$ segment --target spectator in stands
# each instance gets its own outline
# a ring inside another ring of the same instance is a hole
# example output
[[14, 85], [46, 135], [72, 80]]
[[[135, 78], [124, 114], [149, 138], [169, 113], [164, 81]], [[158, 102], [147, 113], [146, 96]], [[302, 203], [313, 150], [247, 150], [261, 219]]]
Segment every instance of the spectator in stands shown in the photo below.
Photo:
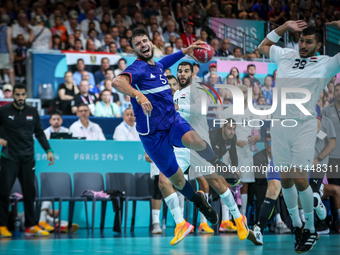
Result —
[[176, 27], [176, 26], [175, 22], [171, 19], [167, 21], [166, 30], [163, 34], [164, 41], [167, 43], [171, 42], [170, 41], [170, 35], [174, 34], [173, 35], [177, 38], [180, 38], [180, 35], [175, 31]]
[[113, 42], [115, 42], [118, 48], [120, 48], [120, 44], [119, 43], [120, 39], [119, 35], [119, 31], [117, 27], [111, 27], [110, 29], [110, 33], [112, 37]]
[[113, 93], [111, 93], [111, 97], [110, 102], [115, 102], [120, 108], [121, 104], [120, 99], [118, 92], [119, 93], [121, 94], [121, 93], [116, 91], [112, 86], [112, 80], [108, 79], [106, 79], [103, 84], [104, 84], [104, 89], [102, 90], [109, 90]]
[[13, 92], [13, 88], [11, 84], [5, 84], [2, 89], [1, 94], [2, 92], [1, 98], [8, 99], [12, 98]]
[[194, 63], [193, 66], [193, 71], [192, 80], [194, 84], [194, 82], [198, 83], [203, 81], [202, 80], [200, 77], [198, 77], [199, 70], [200, 72], [200, 67], [198, 63]]
[[165, 4], [163, 4], [160, 9], [161, 11], [161, 15], [158, 15], [156, 16], [157, 20], [157, 24], [164, 30], [167, 25], [168, 21], [171, 20], [172, 20], [172, 16], [170, 15], [170, 11], [168, 6]]
[[173, 47], [169, 46], [168, 45], [165, 49], [165, 55], [168, 55], [173, 54]]
[[185, 26], [185, 33], [182, 33], [181, 36], [180, 36], [183, 42], [184, 48], [188, 47], [193, 43], [195, 42], [196, 38], [196, 37], [193, 30], [193, 23], [191, 22], [187, 22]]
[[282, 10], [281, 1], [279, 0], [274, 0], [273, 5], [273, 10], [272, 10], [268, 13], [268, 17], [269, 21], [275, 23], [279, 25], [281, 25], [288, 20], [287, 18], [287, 14]]
[[241, 48], [237, 47], [236, 46], [233, 50], [233, 57], [236, 58], [241, 58], [242, 57], [242, 53]]
[[85, 103], [80, 103], [82, 104], [79, 104], [76, 112], [79, 119], [71, 125], [69, 130], [72, 134], [73, 137], [86, 137], [86, 140], [99, 140], [104, 141], [106, 140], [102, 130], [98, 124], [94, 123], [89, 120], [90, 112], [89, 105]]
[[293, 49], [298, 52], [299, 52], [299, 33], [290, 33], [290, 42], [285, 45], [285, 48], [289, 48]]
[[238, 86], [242, 85], [242, 82], [239, 75], [239, 71], [238, 68], [234, 67], [232, 67], [230, 71], [230, 75], [231, 73], [235, 78], [235, 84]]
[[66, 43], [64, 47], [65, 50], [74, 51], [75, 45], [75, 40], [76, 40], [74, 35], [72, 34], [73, 35], [69, 35]]
[[217, 52], [218, 56], [225, 56], [225, 57], [233, 54], [229, 51], [230, 41], [227, 39], [223, 39], [222, 42], [221, 47]]
[[52, 35], [56, 35], [60, 36], [62, 42], [65, 43], [66, 43], [67, 39], [67, 30], [65, 26], [63, 26], [63, 21], [61, 17], [59, 16], [55, 16], [54, 21], [55, 19], [55, 26], [51, 27], [51, 31]]
[[236, 82], [235, 78], [232, 74], [228, 74], [230, 75], [227, 75], [226, 80], [225, 79], [226, 84], [231, 85], [232, 85], [236, 86]]
[[259, 80], [254, 77], [256, 73], [256, 68], [254, 64], [249, 64], [247, 67], [247, 76], [246, 74], [245, 78], [249, 78], [251, 81], [252, 86], [257, 85], [260, 87], [261, 87], [261, 82], [260, 84]]
[[262, 93], [260, 85], [256, 84], [254, 84], [252, 89], [253, 105], [257, 105], [257, 99], [261, 96], [263, 96]]
[[119, 35], [120, 37], [124, 37], [125, 35], [126, 28], [124, 26], [122, 22], [117, 23], [116, 25], [118, 29]]
[[15, 78], [13, 66], [14, 59], [12, 46], [12, 42], [11, 38], [12, 30], [8, 25], [10, 21], [10, 17], [6, 14], [2, 14], [0, 18], [0, 70], [3, 70], [4, 74], [9, 75], [10, 80], [9, 78], [11, 84], [14, 85], [15, 81]]
[[218, 56], [218, 51], [220, 47], [220, 44], [218, 39], [214, 38], [215, 39], [212, 39], [210, 44], [214, 50], [214, 56]]
[[99, 49], [102, 45], [101, 41], [97, 39], [97, 33], [95, 29], [89, 29], [88, 34], [88, 39], [90, 39], [94, 42], [95, 46], [95, 50], [93, 51], [97, 51], [97, 49]]
[[[77, 62], [77, 66], [76, 64], [77, 72], [76, 70], [73, 74], [73, 78], [76, 84], [79, 86], [82, 79], [83, 72], [85, 71], [85, 67], [84, 60], [82, 59], [78, 59]], [[90, 82], [91, 84], [95, 84], [95, 80], [93, 74], [91, 73], [89, 73], [90, 78]]]
[[106, 34], [104, 38], [104, 42], [105, 44], [97, 49], [98, 51], [103, 52], [110, 52], [110, 43], [114, 42], [113, 41], [111, 34]]
[[89, 92], [90, 92], [96, 95], [97, 98], [99, 98], [99, 92], [97, 87], [96, 84], [92, 83], [91, 79], [90, 78], [90, 73], [86, 71], [84, 71], [82, 75], [82, 80], [85, 80], [89, 82]]
[[[259, 127], [259, 122], [254, 120], [252, 126], [246, 126], [241, 128], [237, 128], [236, 131], [237, 139], [236, 143], [237, 147], [237, 153], [239, 161], [239, 166], [249, 167], [251, 170], [253, 165], [253, 151], [251, 151], [251, 146], [254, 145], [261, 140], [261, 134], [259, 129], [253, 127]], [[253, 113], [251, 113], [248, 107], [248, 100], [247, 96], [248, 94], [246, 86], [242, 85], [239, 88], [241, 89], [244, 95], [244, 115], [233, 115], [233, 106], [229, 107], [222, 112], [222, 118], [225, 119], [233, 117], [237, 124], [245, 120], [248, 121], [255, 119]], [[246, 209], [248, 198], [248, 184], [255, 182], [254, 176], [254, 172], [250, 171], [251, 172], [241, 172], [241, 178], [242, 184], [241, 193], [242, 205], [240, 211], [243, 215]]]
[[121, 100], [121, 107], [120, 105], [121, 112], [124, 112], [126, 109], [131, 108], [132, 108], [131, 99], [131, 97], [127, 95], [119, 94], [123, 96], [119, 98], [123, 98]]
[[100, 80], [99, 87], [99, 91], [102, 92], [105, 88], [104, 81], [106, 80], [110, 80], [112, 82], [115, 77], [114, 72], [113, 70], [109, 68], [110, 69], [106, 69], [105, 71], [105, 75], [103, 80], [101, 82]]
[[75, 51], [82, 51], [83, 49], [82, 41], [79, 39], [75, 39], [74, 50]]
[[265, 79], [264, 87], [262, 88], [262, 92], [263, 96], [265, 99], [265, 104], [268, 105], [272, 105], [273, 97], [272, 83], [273, 83], [272, 77], [268, 75]]
[[99, 70], [98, 70], [94, 73], [95, 83], [97, 86], [98, 87], [99, 87], [101, 80], [102, 82], [105, 78], [105, 76], [106, 70], [110, 69], [110, 63], [108, 58], [106, 57], [105, 57], [101, 59], [101, 65]]
[[71, 71], [67, 71], [69, 72], [66, 72], [64, 77], [65, 81], [65, 83], [60, 84], [58, 88], [58, 92], [57, 99], [59, 102], [59, 108], [65, 116], [66, 115], [70, 115], [72, 114], [71, 107], [71, 103], [73, 99], [74, 101], [74, 96], [79, 93], [79, 91], [78, 87], [74, 81], [73, 79], [73, 75]]
[[217, 83], [223, 84], [222, 83], [222, 77], [218, 75], [217, 75], [216, 71], [217, 73], [217, 67], [216, 63], [211, 63], [209, 66], [209, 72], [204, 76], [204, 80], [205, 82], [209, 82], [211, 73], [215, 73], [218, 77], [218, 79]]
[[334, 93], [334, 82], [332, 81], [330, 81], [327, 86], [328, 90], [327, 94], [328, 92], [327, 100], [331, 103], [335, 102]]
[[118, 68], [114, 70], [114, 74], [116, 77], [122, 72], [126, 69], [127, 65], [126, 59], [122, 58], [118, 60]]
[[238, 12], [238, 18], [241, 19], [251, 19], [253, 15], [252, 10], [251, 12], [254, 2], [256, 1], [242, 0], [240, 1], [239, 1], [237, 6]]
[[139, 135], [136, 129], [136, 126], [134, 113], [132, 109], [130, 108], [129, 108], [124, 111], [123, 120], [123, 122], [117, 126], [114, 132], [113, 136], [113, 140], [120, 141], [138, 141], [140, 140]]
[[56, 34], [57, 35], [53, 35], [52, 38], [52, 49], [55, 50], [60, 50], [64, 49], [64, 48], [63, 44], [64, 45], [61, 40], [60, 36]]
[[175, 53], [182, 50], [183, 48], [183, 40], [180, 38], [176, 38], [175, 45], [174, 49], [173, 47], [173, 52]]
[[24, 40], [23, 35], [18, 35], [17, 37], [16, 44], [17, 42], [17, 47], [14, 51], [14, 68], [16, 76], [19, 76], [20, 78], [20, 82], [22, 82], [25, 80], [26, 74], [26, 66], [25, 62], [27, 55], [27, 48], [24, 43]]
[[30, 26], [25, 13], [21, 12], [22, 13], [19, 13], [17, 17], [18, 23], [14, 24], [12, 27], [12, 38], [14, 43], [17, 44], [17, 39], [18, 35], [22, 35], [24, 39], [24, 43], [27, 47], [30, 44], [33, 39], [33, 32]]
[[112, 53], [116, 54], [118, 49], [117, 46], [117, 44], [115, 42], [111, 42], [109, 45], [109, 52]]
[[186, 6], [182, 6], [182, 8], [180, 10], [181, 15], [177, 22], [179, 25], [179, 32], [181, 33], [185, 33], [186, 25], [189, 22], [193, 23], [193, 21], [194, 20], [190, 19], [188, 10]]
[[265, 97], [261, 96], [259, 96], [257, 100], [257, 105], [262, 106], [266, 105], [266, 101]]
[[80, 30], [80, 25], [78, 23], [77, 18], [78, 20], [78, 15], [77, 11], [73, 10], [72, 9], [69, 13], [69, 19], [64, 22], [63, 24], [67, 31], [68, 36], [69, 35], [73, 35], [75, 32], [75, 30]]
[[200, 32], [200, 34], [201, 40], [209, 44], [210, 42], [209, 38], [207, 37], [209, 37], [207, 31], [202, 29]]
[[62, 126], [63, 121], [62, 117], [62, 113], [58, 111], [55, 111], [51, 112], [49, 121], [50, 125], [50, 127], [46, 128], [44, 131], [47, 140], [49, 140], [51, 136], [51, 133], [68, 133], [69, 131], [69, 129], [65, 127]]
[[249, 88], [253, 87], [252, 86], [251, 79], [247, 77], [245, 77], [241, 80], [243, 80], [243, 85], [244, 85]]
[[92, 114], [94, 114], [95, 105], [97, 102], [97, 98], [94, 93], [89, 92], [89, 83], [87, 80], [83, 80], [80, 82], [79, 89], [79, 93], [74, 96], [74, 100], [71, 103], [72, 109], [71, 107], [72, 111], [73, 114], [77, 113], [77, 109], [80, 104], [84, 103], [90, 106], [89, 107], [89, 108]]
[[96, 29], [97, 33], [100, 33], [100, 24], [95, 18], [94, 10], [90, 9], [86, 12], [86, 19], [82, 20], [80, 24], [80, 29], [83, 35], [87, 35], [89, 30], [89, 23], [92, 22], [93, 22], [95, 26], [95, 31]]
[[178, 89], [179, 89], [179, 85], [177, 80], [175, 76], [171, 75], [167, 75], [166, 77], [168, 81], [168, 83], [170, 87], [172, 94], [173, 96]]
[[[128, 28], [131, 30], [132, 30], [138, 26], [138, 24], [142, 24], [146, 23], [144, 22], [142, 13], [139, 11], [138, 11], [134, 13], [133, 20], [133, 24]], [[129, 38], [128, 36], [127, 38]]]
[[268, 14], [269, 10], [267, 5], [265, 4], [263, 4], [263, 0], [257, 0], [255, 4], [251, 7], [252, 12], [256, 12], [259, 18], [261, 18], [263, 20], [268, 20]]
[[119, 53], [126, 53], [126, 49], [129, 45], [128, 46], [128, 42], [127, 38], [123, 37], [120, 37], [119, 44], [120, 46], [117, 51]]
[[164, 45], [160, 36], [159, 35], [155, 35], [153, 39], [153, 51], [154, 57], [160, 57], [164, 55], [164, 49], [163, 45]]
[[121, 117], [120, 111], [118, 106], [115, 102], [111, 102], [111, 97], [112, 93], [111, 90], [105, 89], [101, 92], [100, 99], [101, 97], [101, 102], [97, 103], [95, 107], [95, 112], [94, 116], [99, 117]]
[[51, 32], [50, 31], [47, 27], [46, 29], [44, 22], [40, 16], [37, 16], [34, 18], [35, 24], [32, 28], [34, 38], [33, 39], [31, 48], [34, 49], [44, 50], [48, 50], [52, 48]]
[[157, 3], [153, 0], [148, 0], [145, 4], [145, 9], [143, 11], [143, 15], [145, 19], [151, 19], [151, 16], [156, 16], [160, 14], [156, 9], [156, 7]]
[[123, 26], [127, 29], [133, 24], [131, 17], [128, 16], [128, 10], [127, 6], [122, 6], [119, 12], [121, 14], [122, 18], [122, 22]]

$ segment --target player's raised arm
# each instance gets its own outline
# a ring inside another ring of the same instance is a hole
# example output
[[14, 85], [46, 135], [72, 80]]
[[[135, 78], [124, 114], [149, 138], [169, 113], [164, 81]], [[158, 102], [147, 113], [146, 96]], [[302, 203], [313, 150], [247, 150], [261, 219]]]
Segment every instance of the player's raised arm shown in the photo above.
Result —
[[151, 112], [153, 108], [152, 105], [146, 96], [145, 96], [140, 92], [131, 86], [130, 82], [130, 78], [126, 75], [121, 74], [116, 77], [113, 82], [112, 85], [116, 90], [124, 94], [131, 96], [131, 97], [136, 99], [137, 101], [141, 106], [144, 112], [144, 114], [149, 113], [149, 116], [151, 116]]
[[258, 47], [259, 52], [269, 58], [270, 47], [278, 42], [285, 32], [289, 31], [294, 32], [300, 32], [307, 27], [307, 25], [304, 21], [300, 20], [296, 21], [288, 21], [283, 24], [276, 29], [270, 32]]

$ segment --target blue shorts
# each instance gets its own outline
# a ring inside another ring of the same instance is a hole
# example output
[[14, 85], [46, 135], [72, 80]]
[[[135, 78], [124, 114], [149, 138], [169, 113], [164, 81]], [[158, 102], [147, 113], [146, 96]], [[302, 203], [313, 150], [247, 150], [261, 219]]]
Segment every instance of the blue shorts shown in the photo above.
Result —
[[176, 173], [179, 167], [176, 159], [174, 151], [173, 146], [180, 147], [186, 147], [182, 144], [181, 140], [184, 134], [191, 130], [193, 130], [189, 123], [176, 112], [176, 116], [169, 129], [165, 130], [160, 130], [155, 133], [144, 136], [140, 135], [141, 140], [144, 148], [146, 152], [159, 169], [166, 177], [170, 177]]
[[274, 168], [273, 157], [271, 157], [271, 160], [269, 169], [267, 173], [267, 181], [274, 180], [272, 179], [281, 181], [280, 178], [280, 172], [279, 170], [275, 170]]

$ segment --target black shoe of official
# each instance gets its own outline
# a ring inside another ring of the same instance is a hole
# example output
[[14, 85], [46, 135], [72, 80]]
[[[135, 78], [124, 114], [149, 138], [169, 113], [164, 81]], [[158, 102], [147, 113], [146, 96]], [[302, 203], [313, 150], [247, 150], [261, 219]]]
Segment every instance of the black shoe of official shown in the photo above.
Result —
[[314, 233], [309, 233], [311, 232], [307, 229], [304, 229], [300, 240], [298, 244], [295, 248], [295, 252], [298, 253], [304, 253], [310, 251], [313, 247], [319, 238], [319, 236], [316, 232]]
[[325, 220], [319, 220], [316, 225], [315, 228], [316, 232], [320, 235], [327, 234], [329, 234], [330, 230], [328, 227], [328, 225], [327, 225]]
[[293, 227], [292, 231], [295, 236], [294, 249], [296, 250], [297, 247], [300, 242], [303, 230], [303, 225], [301, 228], [297, 227]]
[[209, 204], [206, 200], [203, 191], [197, 191], [195, 194], [196, 198], [195, 199], [195, 205], [198, 209], [205, 217], [210, 223], [214, 225], [218, 223], [219, 217], [218, 219], [218, 215], [216, 212]]
[[235, 186], [239, 184], [241, 181], [240, 175], [235, 171], [232, 171], [229, 167], [229, 166], [225, 164], [225, 163], [218, 159], [216, 159], [212, 161], [214, 162], [210, 162], [215, 168], [216, 173], [226, 179], [226, 180], [231, 186]]

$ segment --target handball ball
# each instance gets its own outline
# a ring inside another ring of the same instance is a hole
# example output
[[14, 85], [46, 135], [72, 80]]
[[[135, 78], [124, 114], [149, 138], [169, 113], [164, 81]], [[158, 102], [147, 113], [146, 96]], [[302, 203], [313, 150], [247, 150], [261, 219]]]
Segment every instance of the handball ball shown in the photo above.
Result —
[[213, 49], [210, 45], [204, 44], [199, 45], [203, 47], [204, 48], [199, 49], [195, 49], [194, 51], [194, 55], [200, 63], [206, 63], [210, 61], [212, 59], [214, 50]]

